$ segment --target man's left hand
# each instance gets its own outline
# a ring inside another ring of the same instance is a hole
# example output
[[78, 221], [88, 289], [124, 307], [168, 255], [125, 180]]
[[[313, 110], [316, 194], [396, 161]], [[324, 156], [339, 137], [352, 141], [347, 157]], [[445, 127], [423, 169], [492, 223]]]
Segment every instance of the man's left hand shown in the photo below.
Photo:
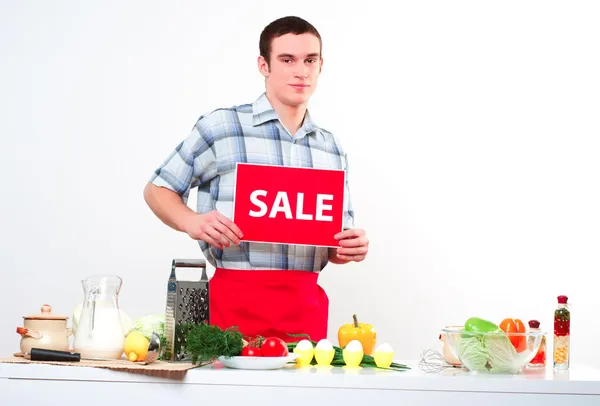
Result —
[[335, 263], [360, 262], [364, 260], [368, 252], [369, 241], [366, 236], [366, 232], [361, 229], [347, 229], [335, 235], [335, 239], [340, 240], [340, 248], [331, 248], [329, 257], [331, 261]]

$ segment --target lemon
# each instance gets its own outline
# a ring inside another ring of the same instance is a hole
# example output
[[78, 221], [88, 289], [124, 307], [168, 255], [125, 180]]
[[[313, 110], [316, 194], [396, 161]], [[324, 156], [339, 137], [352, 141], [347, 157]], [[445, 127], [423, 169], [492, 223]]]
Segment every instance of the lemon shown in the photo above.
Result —
[[136, 331], [133, 331], [127, 335], [124, 345], [124, 352], [128, 359], [133, 362], [140, 361], [145, 361], [146, 357], [148, 351], [149, 341], [144, 335]]

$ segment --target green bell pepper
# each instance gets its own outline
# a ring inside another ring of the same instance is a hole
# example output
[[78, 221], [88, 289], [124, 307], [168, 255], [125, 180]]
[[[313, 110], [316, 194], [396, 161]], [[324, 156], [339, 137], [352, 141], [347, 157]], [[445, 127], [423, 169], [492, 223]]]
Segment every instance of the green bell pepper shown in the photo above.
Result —
[[479, 333], [500, 332], [501, 330], [498, 325], [490, 321], [475, 317], [470, 317], [465, 323], [463, 331], [468, 332]]

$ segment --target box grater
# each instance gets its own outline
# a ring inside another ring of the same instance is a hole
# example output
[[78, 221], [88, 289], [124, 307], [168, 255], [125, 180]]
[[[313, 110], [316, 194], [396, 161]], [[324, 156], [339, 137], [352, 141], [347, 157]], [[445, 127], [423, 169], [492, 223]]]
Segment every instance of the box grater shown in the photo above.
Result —
[[[183, 323], [189, 323], [198, 324], [205, 321], [209, 323], [209, 281], [206, 272], [206, 261], [201, 259], [173, 259], [167, 290], [165, 333], [166, 339], [165, 358], [175, 361], [185, 360], [184, 348], [185, 340], [181, 333]], [[201, 272], [200, 280], [190, 281], [180, 280], [177, 275], [177, 268], [199, 268]]]

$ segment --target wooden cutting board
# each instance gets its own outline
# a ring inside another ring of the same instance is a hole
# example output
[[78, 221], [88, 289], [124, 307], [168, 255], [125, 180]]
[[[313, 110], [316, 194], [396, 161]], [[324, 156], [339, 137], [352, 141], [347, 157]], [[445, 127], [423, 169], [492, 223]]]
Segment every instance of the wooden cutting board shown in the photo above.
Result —
[[13, 357], [9, 358], [0, 358], [0, 363], [27, 364], [44, 364], [68, 367], [86, 367], [101, 368], [127, 372], [148, 374], [155, 376], [163, 376], [171, 378], [177, 378], [177, 375], [184, 375], [187, 371], [207, 364], [197, 364], [195, 365], [190, 362], [172, 362], [160, 360], [148, 365], [141, 362], [131, 362], [125, 359], [106, 361], [102, 361], [82, 360], [78, 362], [37, 361], [32, 361], [23, 357], [23, 353], [15, 353]]

